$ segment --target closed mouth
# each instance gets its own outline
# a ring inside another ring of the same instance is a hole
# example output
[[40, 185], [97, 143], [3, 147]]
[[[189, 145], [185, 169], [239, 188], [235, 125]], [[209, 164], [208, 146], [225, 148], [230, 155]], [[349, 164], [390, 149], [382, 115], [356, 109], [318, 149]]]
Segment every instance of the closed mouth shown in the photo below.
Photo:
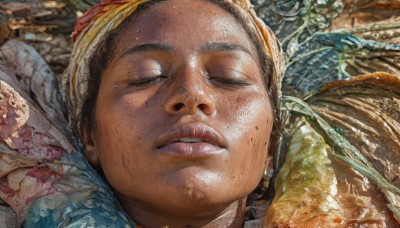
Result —
[[158, 141], [157, 146], [157, 150], [171, 153], [181, 155], [190, 155], [197, 156], [216, 153], [226, 148], [226, 144], [224, 138], [215, 130], [211, 127], [207, 125], [199, 123], [193, 123], [189, 124], [179, 124], [174, 126], [166, 133], [161, 136]]

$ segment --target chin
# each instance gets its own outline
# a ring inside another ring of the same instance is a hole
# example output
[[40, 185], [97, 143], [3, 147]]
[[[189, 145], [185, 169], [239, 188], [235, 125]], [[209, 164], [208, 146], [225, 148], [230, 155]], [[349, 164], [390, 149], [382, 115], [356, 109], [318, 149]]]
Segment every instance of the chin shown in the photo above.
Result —
[[[225, 195], [223, 198], [217, 197], [213, 194], [214, 190], [206, 192], [202, 189], [191, 188], [193, 189], [184, 189], [182, 194], [177, 193], [176, 197], [180, 198], [180, 200], [174, 200], [171, 198], [167, 199], [164, 204], [166, 208], [160, 208], [165, 214], [169, 214], [171, 217], [192, 218], [190, 217], [197, 218], [206, 217], [218, 215], [223, 214], [228, 208], [239, 200], [246, 199], [246, 196], [242, 198], [227, 198]], [[217, 192], [218, 190], [214, 191]]]
[[197, 167], [186, 167], [167, 177], [166, 183], [169, 185], [168, 189], [175, 195], [174, 199], [180, 199], [178, 205], [184, 206], [186, 205], [193, 209], [193, 205], [195, 205], [200, 209], [204, 207], [204, 209], [216, 207], [225, 207], [238, 200], [245, 198], [253, 189], [243, 189], [247, 186], [243, 185], [239, 186], [235, 184], [236, 180], [230, 176]]

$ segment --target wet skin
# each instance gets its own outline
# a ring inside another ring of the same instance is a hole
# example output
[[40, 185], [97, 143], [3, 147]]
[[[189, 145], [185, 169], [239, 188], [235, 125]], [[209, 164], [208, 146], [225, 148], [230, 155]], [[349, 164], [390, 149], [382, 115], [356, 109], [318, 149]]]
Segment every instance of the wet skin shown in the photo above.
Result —
[[268, 143], [272, 127], [272, 116], [271, 105], [262, 79], [260, 65], [255, 49], [244, 30], [229, 13], [209, 2], [197, 0], [170, 0], [151, 7], [130, 24], [119, 39], [112, 60], [102, 76], [95, 111], [95, 128], [85, 130], [85, 149], [93, 163], [98, 159], [107, 179], [128, 214], [135, 222], [148, 227], [167, 225], [174, 227], [191, 226], [195, 227], [204, 226], [212, 227], [241, 226], [246, 197], [257, 185], [261, 179], [267, 161]]

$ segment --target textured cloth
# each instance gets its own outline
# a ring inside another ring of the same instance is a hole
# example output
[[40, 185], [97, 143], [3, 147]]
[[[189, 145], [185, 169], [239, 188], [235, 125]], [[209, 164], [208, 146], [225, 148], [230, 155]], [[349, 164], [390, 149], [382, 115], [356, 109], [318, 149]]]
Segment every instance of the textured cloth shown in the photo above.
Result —
[[[127, 218], [115, 199], [111, 190], [86, 161], [76, 140], [68, 127], [65, 114], [67, 110], [63, 104], [54, 75], [47, 64], [31, 46], [15, 40], [9, 40], [0, 47], [0, 198], [12, 207], [17, 216], [17, 223], [26, 227], [134, 227], [133, 223]], [[0, 227], [6, 227], [6, 224], [2, 224], [0, 219]]]

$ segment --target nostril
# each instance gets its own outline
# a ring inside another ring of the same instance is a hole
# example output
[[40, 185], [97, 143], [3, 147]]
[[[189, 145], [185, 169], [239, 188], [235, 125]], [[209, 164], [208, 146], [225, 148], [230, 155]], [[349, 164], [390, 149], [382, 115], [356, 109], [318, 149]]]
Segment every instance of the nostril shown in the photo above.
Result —
[[213, 111], [212, 112], [212, 107], [210, 105], [204, 104], [200, 104], [196, 107], [200, 110], [201, 110], [201, 112], [207, 115], [211, 115]]
[[201, 111], [204, 111], [207, 107], [207, 105], [203, 104], [199, 104], [198, 107]]
[[182, 103], [177, 103], [179, 104], [175, 104], [173, 107], [174, 111], [179, 111], [182, 107], [183, 109], [184, 104]]

